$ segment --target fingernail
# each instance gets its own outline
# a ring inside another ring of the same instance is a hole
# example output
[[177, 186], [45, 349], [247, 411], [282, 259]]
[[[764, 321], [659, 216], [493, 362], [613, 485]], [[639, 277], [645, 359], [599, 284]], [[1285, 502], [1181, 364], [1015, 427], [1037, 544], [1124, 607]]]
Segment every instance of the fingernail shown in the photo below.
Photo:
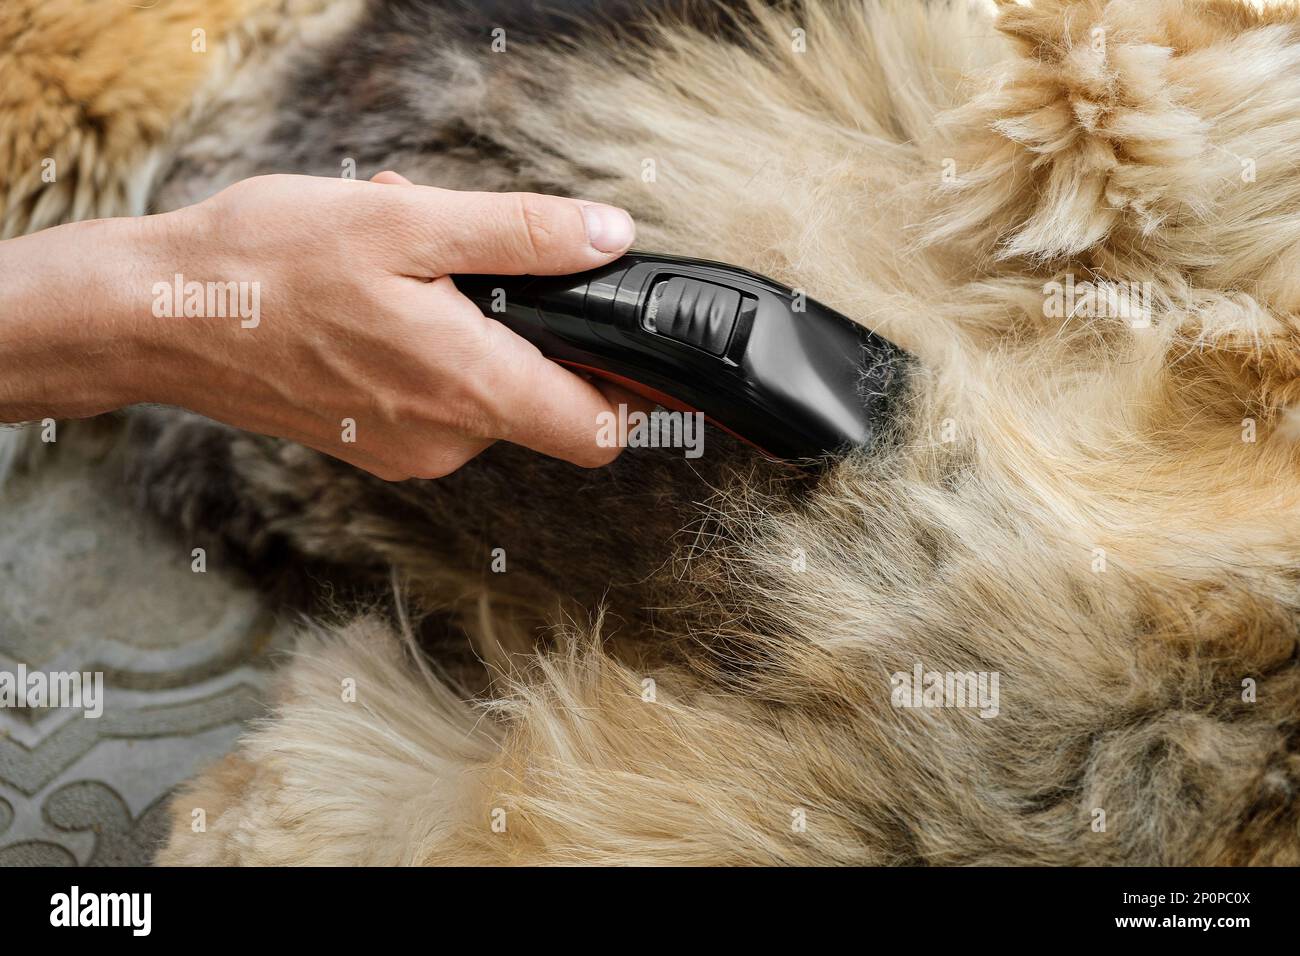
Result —
[[633, 220], [627, 212], [619, 208], [600, 204], [590, 204], [583, 207], [583, 213], [589, 242], [597, 250], [605, 253], [620, 252], [628, 248], [633, 241], [635, 230]]

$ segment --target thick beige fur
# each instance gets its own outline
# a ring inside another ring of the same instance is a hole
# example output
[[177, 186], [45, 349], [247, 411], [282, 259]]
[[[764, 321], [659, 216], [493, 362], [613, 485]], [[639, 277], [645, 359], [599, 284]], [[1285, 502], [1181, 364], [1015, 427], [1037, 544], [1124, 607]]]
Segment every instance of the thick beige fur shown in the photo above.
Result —
[[[483, 78], [464, 107], [535, 164], [525, 175], [564, 182], [579, 159], [594, 197], [623, 204], [639, 217], [642, 246], [738, 262], [791, 284], [864, 321], [918, 356], [921, 367], [902, 446], [876, 459], [848, 457], [797, 508], [740, 488], [716, 503], [680, 563], [678, 600], [699, 610], [689, 631], [602, 635], [601, 625], [572, 627], [500, 675], [486, 700], [462, 703], [377, 621], [306, 638], [275, 715], [178, 800], [166, 863], [1300, 863], [1297, 624], [1300, 607], [1300, 488], [1291, 407], [1298, 397], [1300, 283], [1300, 26], [1295, 9], [1183, 0], [1040, 1], [1030, 6], [844, 2], [760, 14], [761, 56], [666, 23], [652, 53], [615, 64], [595, 49], [520, 57], [518, 83]], [[955, 710], [902, 711], [890, 705], [889, 676], [920, 660], [931, 669], [1002, 673], [1001, 715], [989, 721]], [[1152, 320], [1044, 314], [1044, 285], [1070, 274], [1078, 281], [1152, 283]], [[792, 49], [791, 28], [806, 29], [807, 53]]]

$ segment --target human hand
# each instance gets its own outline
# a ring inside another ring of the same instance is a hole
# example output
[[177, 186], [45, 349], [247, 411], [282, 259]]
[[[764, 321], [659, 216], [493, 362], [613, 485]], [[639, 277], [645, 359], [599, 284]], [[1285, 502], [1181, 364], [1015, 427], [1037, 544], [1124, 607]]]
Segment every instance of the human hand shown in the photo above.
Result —
[[[388, 480], [446, 475], [500, 438], [585, 466], [605, 465], [620, 449], [597, 446], [597, 416], [619, 401], [645, 405], [606, 383], [594, 384], [545, 359], [535, 347], [481, 312], [451, 282], [453, 273], [560, 274], [585, 270], [613, 260], [630, 246], [635, 228], [627, 213], [611, 207], [544, 195], [459, 192], [412, 185], [397, 174], [383, 173], [370, 182], [278, 175], [247, 179], [194, 206], [154, 218], [149, 269], [134, 269], [135, 283], [153, 276], [155, 285], [128, 326], [139, 360], [125, 385], [131, 400], [178, 405], [241, 428], [287, 438], [351, 462]], [[176, 274], [187, 282], [239, 282], [243, 313], [222, 318], [154, 315], [148, 305], [162, 293], [179, 313], [184, 303], [156, 283], [171, 284]]]

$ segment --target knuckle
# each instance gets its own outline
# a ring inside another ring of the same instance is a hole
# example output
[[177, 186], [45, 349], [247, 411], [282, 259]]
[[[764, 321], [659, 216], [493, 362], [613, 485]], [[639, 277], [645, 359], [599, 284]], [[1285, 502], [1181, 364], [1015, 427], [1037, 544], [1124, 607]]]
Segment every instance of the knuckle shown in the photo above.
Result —
[[623, 449], [617, 446], [607, 447], [601, 447], [593, 442], [589, 447], [584, 446], [574, 455], [574, 463], [584, 468], [595, 469], [608, 465], [618, 458]]
[[538, 259], [543, 259], [556, 247], [559, 235], [557, 226], [547, 204], [538, 195], [527, 193], [517, 194], [517, 214], [521, 227], [520, 231], [525, 251]]
[[381, 480], [390, 483], [397, 483], [408, 479], [415, 476], [405, 469], [385, 468], [380, 468], [372, 471], [373, 474]]
[[418, 459], [409, 470], [413, 477], [424, 479], [435, 479], [445, 477], [456, 471], [468, 460], [470, 456], [458, 450], [439, 449], [425, 454]]
[[233, 197], [255, 199], [266, 197], [270, 198], [292, 187], [294, 178], [290, 174], [274, 173], [249, 177], [234, 183], [222, 192]]
[[479, 324], [465, 332], [463, 342], [466, 354], [469, 358], [469, 368], [486, 374], [479, 380], [479, 388], [473, 400], [485, 407], [502, 398], [500, 390], [491, 386], [493, 382], [508, 382], [518, 387], [528, 382], [535, 354], [538, 358], [542, 354], [532, 344], [520, 338], [501, 322], [492, 321]]
[[448, 425], [456, 434], [476, 440], [485, 440], [502, 432], [503, 418], [495, 407], [486, 398], [478, 401], [469, 401], [451, 413]]

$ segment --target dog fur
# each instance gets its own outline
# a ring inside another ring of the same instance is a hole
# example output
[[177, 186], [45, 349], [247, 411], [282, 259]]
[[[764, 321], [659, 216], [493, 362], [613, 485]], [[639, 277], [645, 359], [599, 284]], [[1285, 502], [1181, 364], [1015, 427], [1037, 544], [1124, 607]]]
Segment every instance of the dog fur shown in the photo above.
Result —
[[0, 238], [7, 238], [69, 221], [144, 213], [159, 177], [171, 165], [174, 144], [192, 139], [195, 125], [234, 103], [247, 104], [257, 98], [247, 83], [267, 73], [276, 60], [290, 58], [306, 44], [334, 36], [354, 20], [360, 4], [320, 0], [164, 0], [150, 4], [108, 4], [87, 0], [13, 0], [0, 11], [0, 194]]
[[[613, 467], [592, 474], [501, 445], [446, 480], [388, 485], [307, 450], [171, 412], [142, 412], [131, 427], [137, 479], [149, 506], [191, 541], [215, 537], [255, 567], [270, 551], [335, 562], [374, 582], [392, 579], [474, 651], [425, 658], [417, 622], [377, 615], [305, 633], [274, 716], [176, 799], [166, 863], [823, 863], [1294, 864], [1300, 861], [1300, 662], [1297, 658], [1300, 516], [1295, 423], [1300, 283], [1300, 12], [1209, 0], [1039, 0], [1031, 5], [830, 0], [702, 15], [665, 10], [625, 30], [577, 25], [561, 43], [530, 19], [507, 33], [508, 53], [489, 52], [492, 17], [425, 1], [376, 5], [337, 42], [269, 76], [284, 87], [262, 140], [236, 139], [240, 110], [214, 115], [182, 144], [153, 201], [158, 209], [196, 200], [247, 174], [391, 169], [440, 185], [550, 190], [623, 204], [638, 217], [641, 247], [732, 261], [804, 289], [907, 349], [917, 360], [887, 441], [800, 477], [712, 433], [697, 467], [666, 450], [628, 450]], [[924, 669], [1001, 674], [1000, 714], [894, 708], [889, 676]], [[1045, 289], [1066, 279], [1150, 288], [1149, 315], [1046, 314]], [[492, 548], [505, 548], [507, 573], [489, 572]]]

